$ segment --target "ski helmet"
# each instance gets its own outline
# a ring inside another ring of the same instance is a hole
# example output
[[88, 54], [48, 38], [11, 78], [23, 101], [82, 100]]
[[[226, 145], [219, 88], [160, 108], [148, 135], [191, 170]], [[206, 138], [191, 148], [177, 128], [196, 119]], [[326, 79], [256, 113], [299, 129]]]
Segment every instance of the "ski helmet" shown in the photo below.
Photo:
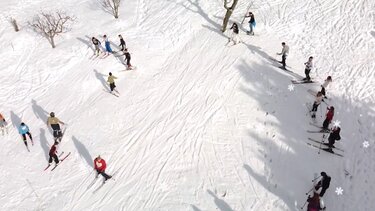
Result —
[[55, 117], [55, 113], [53, 112], [51, 112], [50, 115], [51, 117]]

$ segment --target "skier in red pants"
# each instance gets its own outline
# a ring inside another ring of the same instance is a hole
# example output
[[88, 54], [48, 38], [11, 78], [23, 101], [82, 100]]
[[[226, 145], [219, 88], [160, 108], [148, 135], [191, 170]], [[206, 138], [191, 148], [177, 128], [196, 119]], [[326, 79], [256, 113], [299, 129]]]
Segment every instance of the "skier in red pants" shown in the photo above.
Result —
[[56, 165], [56, 167], [59, 163], [60, 162], [57, 154], [57, 147], [59, 142], [56, 141], [52, 146], [49, 152], [49, 164], [47, 165], [51, 165], [52, 163], [52, 161], [54, 161]]

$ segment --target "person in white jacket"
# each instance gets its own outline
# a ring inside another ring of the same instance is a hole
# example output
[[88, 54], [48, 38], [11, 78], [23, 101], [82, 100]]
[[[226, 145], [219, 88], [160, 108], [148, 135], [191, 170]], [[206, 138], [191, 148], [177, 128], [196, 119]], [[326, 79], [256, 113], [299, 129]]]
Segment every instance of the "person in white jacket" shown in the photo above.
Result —
[[305, 67], [305, 75], [306, 77], [302, 79], [305, 81], [311, 81], [310, 75], [309, 75], [311, 71], [311, 70], [313, 67], [313, 58], [314, 57], [310, 56], [307, 62], [304, 63]]
[[332, 77], [330, 76], [327, 77], [327, 78], [321, 86], [321, 93], [323, 94], [324, 98], [328, 98], [326, 96], [326, 89], [328, 86], [332, 81]]
[[311, 116], [314, 120], [316, 116], [316, 112], [318, 108], [318, 107], [321, 103], [323, 100], [324, 102], [323, 98], [323, 94], [320, 92], [318, 92], [316, 96], [316, 98], [314, 102], [313, 107], [311, 111], [312, 112], [312, 116]]
[[286, 57], [288, 56], [289, 52], [289, 46], [285, 44], [287, 43], [283, 42], [282, 43], [282, 49], [281, 53], [277, 53], [278, 55], [282, 55], [282, 59], [281, 64], [282, 62], [282, 67], [279, 68], [287, 69], [286, 68]]

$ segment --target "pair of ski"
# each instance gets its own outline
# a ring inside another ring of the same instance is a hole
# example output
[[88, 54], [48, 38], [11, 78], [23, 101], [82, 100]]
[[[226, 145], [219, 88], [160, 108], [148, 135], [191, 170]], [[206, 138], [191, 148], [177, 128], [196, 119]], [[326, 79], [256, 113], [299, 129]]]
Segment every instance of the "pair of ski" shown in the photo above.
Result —
[[[59, 162], [60, 160], [59, 165], [56, 165], [51, 169], [51, 171], [55, 170], [57, 167], [58, 166], [72, 153], [70, 151], [66, 156], [62, 157], [64, 153], [63, 151], [58, 157], [59, 157]], [[51, 165], [52, 164], [47, 164], [49, 165], [43, 170], [46, 171]]]
[[[325, 146], [329, 146], [329, 143], [325, 143], [321, 141], [316, 140], [312, 138], [308, 138], [308, 140], [309, 140], [316, 143], [321, 144]], [[339, 151], [344, 152], [344, 150], [340, 148], [333, 146], [333, 148]]]
[[338, 156], [343, 157], [343, 155], [335, 152], [333, 151], [331, 151], [327, 148], [323, 148], [320, 146], [315, 145], [311, 143], [307, 143], [307, 145], [311, 146], [318, 149], [325, 151]]
[[315, 81], [309, 80], [310, 81], [304, 80], [292, 80], [290, 81], [294, 84], [304, 84], [311, 83], [315, 83]]
[[116, 95], [115, 91], [105, 90], [104, 89], [102, 90], [113, 95], [117, 97], [119, 97], [119, 94], [121, 94], [117, 91], [116, 90], [117, 94]]
[[315, 131], [307, 130], [307, 132], [312, 133], [330, 133], [330, 130], [326, 129], [325, 129], [322, 127], [317, 125], [310, 122], [310, 125], [314, 126], [320, 129], [319, 131]]

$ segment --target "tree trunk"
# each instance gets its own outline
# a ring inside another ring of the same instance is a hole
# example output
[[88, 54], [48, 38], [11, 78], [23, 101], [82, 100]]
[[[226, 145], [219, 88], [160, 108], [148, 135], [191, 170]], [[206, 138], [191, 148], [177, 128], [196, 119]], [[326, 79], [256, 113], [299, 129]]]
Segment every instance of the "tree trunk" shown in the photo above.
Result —
[[230, 18], [238, 2], [238, 0], [233, 0], [232, 4], [229, 8], [227, 5], [227, 0], [225, 0], [224, 3], [224, 8], [226, 9], [226, 13], [223, 21], [222, 32], [225, 32]]
[[51, 48], [55, 48], [56, 47], [54, 42], [54, 38], [55, 37], [51, 36], [49, 38], [51, 46], [53, 47]]

